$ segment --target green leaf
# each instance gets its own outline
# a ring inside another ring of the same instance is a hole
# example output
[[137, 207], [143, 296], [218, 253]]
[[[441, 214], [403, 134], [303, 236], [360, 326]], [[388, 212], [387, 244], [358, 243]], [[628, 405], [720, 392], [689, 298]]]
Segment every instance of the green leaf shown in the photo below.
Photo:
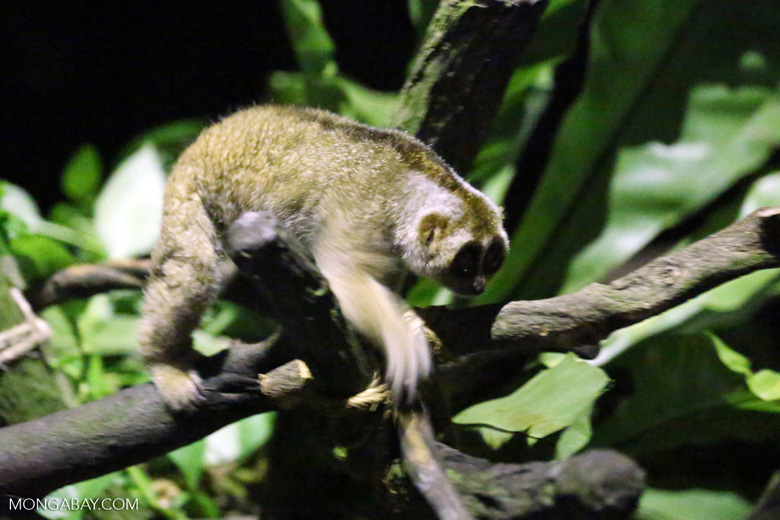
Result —
[[363, 86], [356, 82], [340, 76], [334, 79], [344, 96], [344, 101], [338, 109], [341, 114], [372, 126], [387, 127], [392, 116], [398, 109], [400, 100], [398, 94], [377, 91]]
[[719, 360], [728, 368], [734, 372], [747, 376], [752, 375], [750, 360], [744, 356], [728, 347], [722, 340], [713, 334], [708, 334], [716, 350]]
[[591, 421], [591, 417], [593, 410], [593, 403], [591, 406], [582, 410], [579, 414], [563, 432], [556, 443], [556, 459], [560, 460], [570, 457], [586, 446], [590, 442], [593, 433]]
[[77, 151], [67, 164], [62, 177], [62, 190], [69, 199], [83, 207], [88, 207], [94, 201], [101, 179], [102, 165], [98, 150], [92, 145], [86, 145]]
[[601, 236], [575, 258], [562, 291], [571, 292], [601, 278], [612, 269], [622, 264], [646, 245], [662, 231], [676, 225], [721, 194], [741, 178], [751, 173], [765, 162], [780, 143], [780, 94], [766, 89], [750, 88], [731, 90], [721, 86], [697, 87], [693, 92], [680, 140], [671, 146], [655, 143], [636, 148], [624, 149], [620, 152], [609, 193], [607, 222]]
[[418, 35], [418, 39], [422, 39], [429, 23], [434, 14], [439, 2], [436, 0], [408, 0], [408, 8], [410, 20]]
[[710, 444], [725, 439], [737, 438], [751, 440], [777, 438], [780, 425], [779, 404], [764, 402], [747, 391], [743, 375], [735, 372], [721, 362], [724, 344], [719, 351], [713, 334], [679, 335], [668, 333], [642, 342], [613, 362], [614, 369], [631, 375], [633, 393], [614, 413], [595, 428], [593, 444], [614, 447], [633, 455], [690, 444]]
[[780, 206], [780, 172], [773, 172], [762, 177], [752, 184], [746, 196], [740, 212], [740, 217], [743, 217], [763, 207]]
[[59, 243], [46, 237], [35, 235], [23, 235], [11, 240], [10, 247], [18, 262], [25, 279], [31, 281], [44, 279], [72, 264], [75, 260], [68, 250]]
[[335, 47], [324, 26], [320, 4], [315, 0], [287, 0], [281, 3], [288, 33], [300, 68], [307, 74], [314, 76], [332, 76], [336, 74], [337, 68], [334, 56]]
[[266, 413], [247, 418], [223, 428], [213, 433], [205, 439], [206, 450], [203, 458], [207, 464], [213, 465], [242, 460], [250, 455], [267, 442], [273, 429], [275, 415], [271, 413]]
[[484, 296], [485, 300], [504, 299], [511, 292], [544, 249], [560, 224], [566, 219], [575, 203], [582, 202], [581, 193], [591, 179], [599, 161], [614, 144], [615, 139], [647, 85], [654, 79], [670, 49], [675, 43], [696, 1], [686, 0], [677, 2], [606, 0], [600, 4], [594, 21], [590, 68], [586, 84], [581, 95], [569, 112], [557, 136], [546, 171], [522, 222], [512, 238], [513, 248], [504, 265]]
[[767, 369], [763, 369], [748, 377], [747, 382], [748, 386], [753, 393], [760, 398], [766, 401], [780, 400], [780, 373]]
[[31, 195], [20, 187], [5, 181], [0, 181], [0, 187], [2, 191], [0, 194], [0, 209], [16, 217], [20, 220], [32, 231], [36, 230], [40, 225], [42, 218], [38, 207], [35, 201]]
[[650, 488], [643, 493], [636, 516], [636, 520], [693, 520], [697, 519], [716, 520], [740, 520], [746, 518], [753, 507], [743, 498], [735, 493], [726, 491], [715, 491], [700, 489], [692, 489], [681, 491], [673, 491]]
[[575, 47], [587, 9], [587, 2], [583, 0], [552, 0], [546, 8], [532, 42], [524, 52], [521, 58], [521, 67], [531, 64], [536, 64], [553, 60], [556, 64], [569, 56]]
[[167, 171], [190, 143], [191, 144], [207, 125], [207, 121], [196, 119], [188, 119], [170, 122], [148, 130], [132, 140], [121, 152], [120, 157], [129, 157], [145, 146], [152, 144], [157, 152], [164, 167]]
[[205, 441], [203, 440], [185, 446], [167, 454], [167, 455], [184, 475], [187, 485], [190, 490], [198, 490], [198, 482], [202, 474], [205, 467], [204, 458], [206, 447]]
[[103, 356], [110, 355], [126, 354], [138, 352], [140, 347], [136, 338], [137, 316], [119, 314], [115, 313], [113, 305], [109, 296], [105, 294], [93, 296], [78, 319], [78, 328], [82, 346], [84, 352]]
[[146, 145], [125, 160], [109, 178], [97, 199], [95, 209], [95, 217], [96, 231], [110, 258], [124, 258], [149, 253], [157, 238], [162, 220], [162, 203], [165, 180], [165, 176], [160, 158], [153, 145]]
[[278, 71], [270, 75], [269, 86], [274, 103], [291, 104], [303, 106], [314, 106], [336, 112], [361, 122], [374, 126], [386, 127], [392, 115], [397, 111], [399, 100], [398, 94], [376, 91], [347, 78], [336, 75], [324, 78], [312, 76], [306, 73]]
[[459, 413], [453, 420], [459, 424], [481, 424], [507, 431], [526, 432], [533, 438], [541, 438], [578, 422], [602, 392], [609, 380], [602, 370], [591, 366], [572, 355], [567, 355], [560, 363], [553, 367], [540, 372], [519, 389], [508, 396], [475, 405]]

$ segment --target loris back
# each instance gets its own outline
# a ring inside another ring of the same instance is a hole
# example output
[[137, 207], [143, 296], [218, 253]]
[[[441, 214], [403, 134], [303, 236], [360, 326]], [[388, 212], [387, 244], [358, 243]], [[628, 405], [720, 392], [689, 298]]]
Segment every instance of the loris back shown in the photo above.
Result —
[[375, 129], [320, 110], [275, 106], [260, 106], [241, 111], [205, 130], [177, 161], [166, 189], [162, 232], [152, 257], [153, 264], [139, 336], [155, 382], [166, 400], [174, 409], [190, 409], [197, 400], [200, 380], [192, 368], [191, 333], [217, 292], [217, 265], [222, 256], [221, 234], [245, 211], [271, 210], [308, 246], [336, 296], [348, 321], [363, 335], [386, 352], [388, 380], [396, 395], [413, 395], [418, 380], [430, 371], [430, 355], [422, 331], [402, 315], [409, 310], [387, 285], [405, 270], [432, 277], [460, 292], [474, 292], [500, 265], [507, 247], [499, 210], [486, 198], [463, 181], [430, 149], [405, 133]]

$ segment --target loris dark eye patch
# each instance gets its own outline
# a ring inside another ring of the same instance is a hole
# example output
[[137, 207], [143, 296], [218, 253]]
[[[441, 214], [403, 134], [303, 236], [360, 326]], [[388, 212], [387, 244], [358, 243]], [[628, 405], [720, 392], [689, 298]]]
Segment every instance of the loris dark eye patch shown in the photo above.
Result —
[[460, 278], [471, 278], [477, 275], [481, 251], [480, 245], [475, 244], [467, 244], [461, 248], [459, 252], [456, 254], [450, 267], [450, 271], [453, 276]]
[[504, 246], [498, 241], [493, 241], [486, 252], [483, 264], [483, 272], [489, 276], [494, 274], [499, 270], [503, 263], [505, 256]]

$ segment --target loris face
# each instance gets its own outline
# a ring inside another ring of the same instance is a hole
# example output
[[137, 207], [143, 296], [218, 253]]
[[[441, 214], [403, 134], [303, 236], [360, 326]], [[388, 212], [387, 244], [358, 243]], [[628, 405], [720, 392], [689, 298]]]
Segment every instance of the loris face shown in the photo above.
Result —
[[459, 249], [452, 259], [448, 267], [436, 277], [437, 281], [454, 292], [465, 296], [478, 295], [484, 292], [487, 282], [501, 267], [506, 255], [506, 246], [502, 237], [497, 236], [489, 240], [479, 241], [473, 240], [466, 243]]
[[484, 225], [480, 222], [474, 223], [462, 218], [458, 220], [448, 218], [440, 213], [430, 213], [423, 218], [419, 227], [420, 255], [421, 262], [411, 263], [412, 269], [416, 274], [432, 278], [455, 293], [468, 296], [481, 294], [485, 289], [487, 282], [502, 267], [507, 251], [507, 237], [500, 226]]

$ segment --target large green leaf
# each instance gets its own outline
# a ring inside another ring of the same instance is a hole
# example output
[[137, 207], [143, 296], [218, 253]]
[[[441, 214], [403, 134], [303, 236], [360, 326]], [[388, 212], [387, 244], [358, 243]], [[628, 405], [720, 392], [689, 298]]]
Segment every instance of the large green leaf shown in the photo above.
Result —
[[604, 0], [594, 20], [589, 74], [582, 94], [569, 113], [556, 138], [549, 165], [524, 218], [512, 239], [515, 246], [485, 299], [493, 299], [507, 296], [541, 252], [580, 196], [605, 153], [614, 146], [616, 137], [644, 90], [657, 72], [696, 3], [692, 0], [674, 2], [648, 1]]
[[653, 143], [641, 147], [623, 149], [619, 154], [608, 197], [608, 213], [605, 228], [600, 237], [575, 258], [562, 291], [570, 292], [598, 279], [627, 260], [665, 229], [674, 226], [721, 194], [741, 178], [753, 172], [765, 162], [780, 143], [780, 96], [777, 92], [753, 87], [734, 90], [721, 86], [703, 86], [693, 91], [680, 140], [672, 145]]
[[0, 181], [0, 210], [8, 213], [14, 216], [20, 220], [31, 230], [36, 230], [39, 226], [42, 220], [40, 211], [33, 197], [26, 191], [22, 188], [6, 181]]
[[777, 32], [776, 1], [758, 0], [749, 4], [724, 0], [671, 2], [667, 0], [606, 0], [598, 5], [591, 34], [590, 63], [583, 92], [566, 117], [557, 137], [544, 178], [521, 225], [514, 236], [513, 251], [506, 266], [485, 298], [494, 299], [499, 297], [534, 298], [550, 296], [560, 290], [571, 259], [587, 244], [598, 237], [606, 217], [607, 199], [614, 155], [622, 147], [639, 145], [654, 141], [669, 143], [678, 140], [681, 122], [692, 87], [702, 84], [752, 85], [775, 88], [780, 68], [780, 47], [772, 44]]
[[31, 234], [26, 234], [13, 239], [10, 244], [11, 251], [19, 262], [19, 266], [26, 281], [42, 280], [74, 263], [75, 259], [63, 245], [54, 240], [43, 236]]
[[505, 397], [477, 404], [461, 412], [453, 419], [455, 423], [486, 425], [505, 431], [526, 432], [532, 440], [549, 435], [571, 425], [582, 421], [583, 413], [589, 411], [597, 397], [602, 393], [608, 381], [604, 372], [581, 361], [572, 355], [566, 355], [557, 365], [542, 371], [513, 393]]
[[162, 219], [162, 205], [165, 177], [161, 159], [152, 145], [146, 145], [122, 162], [109, 178], [97, 199], [95, 209], [95, 219], [96, 231], [110, 258], [125, 258], [149, 252], [157, 239]]
[[672, 334], [665, 334], [641, 343], [615, 361], [614, 366], [631, 375], [633, 392], [609, 418], [595, 428], [593, 443], [598, 445], [616, 447], [633, 455], [688, 444], [707, 444], [731, 438], [752, 440], [778, 438], [780, 429], [780, 402], [762, 400], [747, 390], [744, 374], [733, 371], [738, 364], [733, 358], [724, 358], [731, 366], [723, 365], [715, 337], [703, 334], [685, 336]]
[[699, 489], [693, 489], [681, 491], [671, 491], [651, 488], [645, 491], [640, 501], [639, 507], [635, 520], [740, 520], [746, 518], [752, 508], [745, 499], [734, 493], [726, 491], [714, 491]]

